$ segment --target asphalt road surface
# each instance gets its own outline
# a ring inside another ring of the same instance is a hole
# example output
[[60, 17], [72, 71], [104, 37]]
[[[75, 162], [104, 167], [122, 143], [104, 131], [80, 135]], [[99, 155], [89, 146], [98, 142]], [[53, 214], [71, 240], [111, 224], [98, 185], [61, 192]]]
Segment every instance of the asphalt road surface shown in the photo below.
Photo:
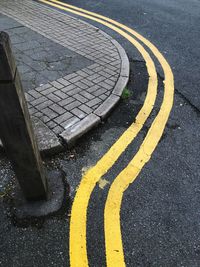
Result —
[[[111, 1], [96, 1], [90, 0], [86, 1], [72, 0], [67, 1], [62, 1], [75, 6], [81, 7], [87, 10], [102, 14], [126, 25], [136, 30], [155, 44], [164, 55], [169, 62], [173, 70], [175, 77], [175, 88], [182, 94], [198, 109], [200, 109], [199, 84], [198, 80], [199, 74], [200, 52], [199, 40], [200, 24], [200, 4], [198, 0], [193, 0], [189, 1], [183, 0], [155, 0], [151, 1], [139, 0], [134, 1], [130, 0], [120, 1], [121, 0]], [[132, 54], [132, 49], [127, 46], [122, 38], [121, 42], [128, 52], [131, 57]]]
[[[184, 0], [120, 1], [84, 1], [74, 0], [65, 2], [106, 16], [124, 24], [140, 33], [157, 46], [159, 50], [169, 62], [175, 78], [175, 96], [173, 108], [165, 128], [164, 133], [150, 159], [133, 182], [127, 188], [124, 192], [120, 212], [120, 220], [125, 264], [130, 267], [137, 266], [184, 266], [189, 267], [200, 266], [200, 117], [199, 74], [200, 48], [199, 44], [200, 22], [200, 2], [193, 0], [189, 2]], [[99, 23], [87, 20], [91, 23], [101, 28], [118, 40], [126, 50], [131, 64], [131, 74], [128, 86], [129, 94], [122, 99], [119, 105], [104, 124], [92, 131], [85, 137], [71, 151], [50, 159], [46, 163], [50, 169], [61, 168], [65, 171], [70, 192], [70, 199], [60, 213], [53, 217], [32, 221], [19, 221], [11, 216], [11, 220], [7, 220], [6, 210], [9, 206], [9, 201], [4, 201], [5, 211], [1, 213], [2, 223], [1, 230], [3, 249], [0, 261], [0, 266], [70, 266], [69, 250], [74, 248], [69, 239], [71, 209], [78, 185], [86, 169], [95, 165], [108, 149], [134, 121], [136, 116], [143, 104], [147, 93], [148, 77], [146, 64], [136, 49], [124, 38]], [[106, 266], [106, 262], [109, 254], [105, 253], [105, 216], [104, 211], [109, 190], [115, 178], [127, 165], [135, 155], [144, 139], [153, 120], [158, 114], [163, 97], [164, 88], [162, 84], [164, 75], [159, 65], [154, 59], [158, 73], [158, 92], [154, 108], [143, 127], [136, 137], [124, 151], [112, 167], [95, 186], [90, 196], [87, 212], [86, 230], [87, 250], [89, 266], [96, 267]], [[109, 232], [112, 231], [116, 222], [114, 220]], [[109, 263], [107, 266], [124, 266]], [[83, 267], [88, 265], [83, 264], [78, 266]], [[78, 239], [72, 243], [79, 243]]]

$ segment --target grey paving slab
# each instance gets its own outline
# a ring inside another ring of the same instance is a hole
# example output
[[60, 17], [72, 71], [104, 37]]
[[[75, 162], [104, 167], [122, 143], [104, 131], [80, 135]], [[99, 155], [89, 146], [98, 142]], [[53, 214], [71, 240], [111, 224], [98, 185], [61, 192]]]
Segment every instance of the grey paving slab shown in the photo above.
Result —
[[5, 31], [9, 33], [11, 40], [13, 49], [18, 66], [19, 71], [21, 75], [22, 82], [24, 86], [25, 91], [27, 91], [35, 88], [50, 81], [54, 82], [54, 80], [78, 70], [93, 64], [93, 61], [92, 61], [73, 51], [68, 48], [61, 45], [24, 26], [23, 24], [19, 23], [12, 19], [0, 14], [0, 31]]
[[93, 26], [69, 15], [63, 13], [31, 0], [20, 0], [16, 1], [8, 0], [1, 0], [0, 5], [0, 30], [6, 30], [10, 35], [13, 49], [26, 94], [30, 113], [31, 115], [40, 119], [55, 135], [63, 138], [68, 145], [95, 126], [109, 113], [118, 101], [124, 88], [128, 82], [129, 72], [129, 61], [123, 48], [113, 39], [107, 34]]

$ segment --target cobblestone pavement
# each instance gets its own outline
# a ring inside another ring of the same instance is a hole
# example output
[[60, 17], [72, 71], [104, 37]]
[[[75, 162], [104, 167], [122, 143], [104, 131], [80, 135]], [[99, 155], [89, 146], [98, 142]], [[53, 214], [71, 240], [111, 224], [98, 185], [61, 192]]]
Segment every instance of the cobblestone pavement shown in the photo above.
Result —
[[[122, 92], [128, 80], [129, 72], [129, 63], [125, 52], [121, 46], [109, 36], [97, 28], [66, 14], [62, 13], [30, 0], [1, 0], [0, 7], [0, 12], [4, 14], [0, 18], [1, 24], [0, 30], [6, 30], [11, 34], [11, 38], [23, 83], [27, 91], [26, 95], [28, 102], [30, 114], [38, 118], [50, 128], [56, 135], [60, 135], [69, 145], [80, 136], [99, 123], [119, 100]], [[4, 29], [1, 25], [8, 25]]]

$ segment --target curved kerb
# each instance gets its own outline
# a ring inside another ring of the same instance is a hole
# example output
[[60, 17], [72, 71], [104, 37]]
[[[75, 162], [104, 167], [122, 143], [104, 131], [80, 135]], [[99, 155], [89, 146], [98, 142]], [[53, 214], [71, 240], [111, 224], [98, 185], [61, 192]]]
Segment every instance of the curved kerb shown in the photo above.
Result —
[[101, 33], [110, 39], [110, 40], [117, 49], [120, 56], [121, 62], [120, 74], [116, 83], [109, 97], [96, 109], [83, 120], [74, 125], [60, 134], [60, 137], [66, 142], [68, 146], [72, 146], [76, 141], [79, 138], [90, 130], [96, 126], [107, 117], [119, 101], [122, 94], [123, 90], [126, 86], [128, 82], [129, 78], [130, 69], [130, 65], [128, 57], [123, 47], [115, 40], [107, 34], [101, 30]]

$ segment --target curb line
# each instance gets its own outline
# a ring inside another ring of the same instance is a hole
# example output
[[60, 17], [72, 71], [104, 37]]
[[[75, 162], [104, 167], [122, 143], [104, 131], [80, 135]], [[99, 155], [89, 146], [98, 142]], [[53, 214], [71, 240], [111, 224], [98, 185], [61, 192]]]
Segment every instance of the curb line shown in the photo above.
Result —
[[[114, 39], [109, 35], [103, 31], [99, 29], [102, 34], [110, 40], [117, 49], [121, 59], [121, 68], [119, 77], [110, 96], [94, 111], [86, 117], [86, 118], [70, 127], [59, 135], [65, 144], [66, 143], [67, 147], [70, 148], [74, 145], [79, 138], [102, 122], [112, 111], [119, 101], [123, 91], [127, 84], [129, 79], [130, 65], [128, 57], [123, 47]], [[90, 26], [94, 26], [90, 24]]]

